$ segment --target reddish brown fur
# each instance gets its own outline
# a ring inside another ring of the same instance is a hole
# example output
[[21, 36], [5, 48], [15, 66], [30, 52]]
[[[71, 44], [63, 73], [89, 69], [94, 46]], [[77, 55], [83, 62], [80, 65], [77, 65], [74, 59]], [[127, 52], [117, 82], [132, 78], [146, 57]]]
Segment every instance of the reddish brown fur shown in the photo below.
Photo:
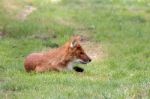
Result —
[[[52, 51], [50, 51], [42, 53], [33, 53], [27, 56], [24, 63], [24, 66], [27, 72], [31, 71], [42, 72], [51, 70], [60, 71], [64, 70], [68, 68], [69, 63], [73, 62], [75, 59], [79, 59], [82, 60], [82, 63], [87, 63], [91, 61], [91, 60], [86, 54], [82, 48], [79, 43], [76, 39], [72, 40], [71, 41], [71, 42], [68, 42], [63, 46]], [[76, 43], [74, 47], [71, 47], [72, 42], [74, 42]]]

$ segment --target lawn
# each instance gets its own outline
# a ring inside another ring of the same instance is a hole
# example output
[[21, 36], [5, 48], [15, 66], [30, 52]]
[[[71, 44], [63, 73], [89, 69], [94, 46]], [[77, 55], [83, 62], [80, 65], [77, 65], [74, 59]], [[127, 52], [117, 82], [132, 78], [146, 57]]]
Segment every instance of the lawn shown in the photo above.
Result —
[[[0, 0], [0, 98], [3, 99], [149, 99], [150, 97], [150, 0]], [[103, 57], [99, 57], [93, 58], [93, 61], [89, 64], [80, 66], [86, 70], [82, 73], [78, 73], [74, 71], [63, 72], [27, 73], [24, 69], [23, 62], [25, 58], [29, 53], [51, 49], [63, 45], [72, 35], [81, 35], [86, 38], [89, 43], [92, 47], [87, 50], [93, 53], [90, 55], [101, 53]], [[100, 45], [100, 49], [96, 48]]]

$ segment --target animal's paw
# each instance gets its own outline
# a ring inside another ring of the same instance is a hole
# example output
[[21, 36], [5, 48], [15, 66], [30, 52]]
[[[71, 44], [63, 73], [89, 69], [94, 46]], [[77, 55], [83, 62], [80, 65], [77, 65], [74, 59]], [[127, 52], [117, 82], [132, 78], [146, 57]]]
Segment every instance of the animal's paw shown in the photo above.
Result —
[[77, 72], [83, 72], [85, 70], [83, 68], [76, 66], [72, 68]]

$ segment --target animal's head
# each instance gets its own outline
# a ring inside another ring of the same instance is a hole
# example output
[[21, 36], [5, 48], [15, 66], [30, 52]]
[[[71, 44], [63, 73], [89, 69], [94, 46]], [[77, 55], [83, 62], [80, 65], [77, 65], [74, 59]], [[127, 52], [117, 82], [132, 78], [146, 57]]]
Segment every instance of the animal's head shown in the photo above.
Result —
[[69, 45], [69, 51], [74, 58], [75, 62], [80, 62], [78, 63], [86, 64], [90, 62], [91, 62], [91, 58], [87, 55], [80, 44], [81, 38], [80, 36], [75, 36], [77, 37], [73, 37], [70, 42]]

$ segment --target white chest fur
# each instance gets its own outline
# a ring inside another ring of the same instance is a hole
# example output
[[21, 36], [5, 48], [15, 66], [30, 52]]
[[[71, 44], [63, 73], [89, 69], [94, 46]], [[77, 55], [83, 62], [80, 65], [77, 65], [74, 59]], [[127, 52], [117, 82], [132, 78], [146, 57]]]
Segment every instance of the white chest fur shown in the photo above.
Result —
[[67, 66], [67, 70], [73, 70], [73, 66], [74, 62], [69, 62]]

